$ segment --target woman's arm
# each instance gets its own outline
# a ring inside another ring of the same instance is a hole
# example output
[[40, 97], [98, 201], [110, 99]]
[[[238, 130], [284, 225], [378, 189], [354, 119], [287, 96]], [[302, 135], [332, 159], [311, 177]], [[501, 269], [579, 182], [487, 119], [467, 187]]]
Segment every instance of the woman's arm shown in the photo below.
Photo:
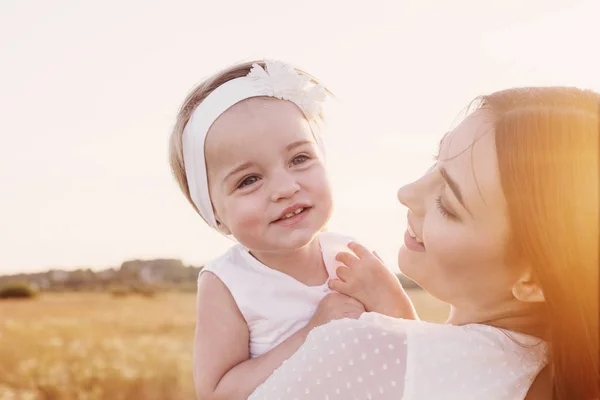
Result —
[[194, 352], [194, 379], [197, 398], [204, 400], [227, 400], [246, 399], [261, 384], [266, 380], [281, 363], [297, 351], [304, 342], [309, 331], [313, 328], [334, 319], [346, 317], [358, 318], [364, 309], [360, 303], [346, 296], [337, 294], [328, 296], [322, 300], [311, 322], [305, 327], [268, 352], [256, 358], [249, 359], [249, 335], [247, 324], [225, 284], [211, 272], [205, 272], [200, 279], [198, 291], [197, 318]]
[[343, 320], [333, 322], [314, 330], [309, 334], [305, 344], [262, 385], [253, 393], [249, 400], [268, 400], [301, 398], [310, 399], [351, 399], [349, 398], [400, 400], [403, 396], [406, 366], [406, 337], [403, 332], [386, 329], [379, 324], [370, 324], [363, 321]]

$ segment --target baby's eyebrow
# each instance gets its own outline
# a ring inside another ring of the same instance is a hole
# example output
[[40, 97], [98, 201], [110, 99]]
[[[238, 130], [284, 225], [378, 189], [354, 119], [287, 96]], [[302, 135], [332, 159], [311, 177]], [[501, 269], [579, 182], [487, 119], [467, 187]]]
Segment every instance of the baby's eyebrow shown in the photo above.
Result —
[[307, 144], [313, 144], [313, 142], [309, 140], [300, 140], [291, 143], [286, 146], [286, 150], [289, 151], [297, 147]]
[[253, 164], [250, 162], [246, 162], [236, 167], [225, 176], [224, 181], [228, 179], [229, 177], [246, 169], [250, 168]]

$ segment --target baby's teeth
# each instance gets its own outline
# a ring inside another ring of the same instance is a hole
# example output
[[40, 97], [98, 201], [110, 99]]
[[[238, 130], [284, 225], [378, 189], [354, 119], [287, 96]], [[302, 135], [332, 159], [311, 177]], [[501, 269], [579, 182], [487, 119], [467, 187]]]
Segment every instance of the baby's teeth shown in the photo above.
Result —
[[283, 218], [290, 218], [298, 214], [304, 210], [304, 208], [300, 208], [292, 212], [288, 213], [283, 216]]

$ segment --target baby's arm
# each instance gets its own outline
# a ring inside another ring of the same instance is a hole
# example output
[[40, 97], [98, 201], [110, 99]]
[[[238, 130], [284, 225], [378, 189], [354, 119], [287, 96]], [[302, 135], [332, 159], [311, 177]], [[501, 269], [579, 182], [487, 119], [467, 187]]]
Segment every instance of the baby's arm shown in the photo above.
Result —
[[194, 379], [197, 398], [203, 400], [232, 399], [247, 399], [254, 390], [270, 376], [275, 369], [304, 343], [308, 330], [302, 329], [275, 348], [262, 356], [254, 359], [249, 359], [249, 334], [247, 324], [225, 284], [211, 272], [205, 272], [200, 278], [198, 290], [197, 319], [194, 346]]
[[194, 351], [194, 379], [197, 398], [203, 400], [226, 400], [247, 399], [255, 389], [265, 381], [281, 363], [295, 353], [304, 342], [310, 330], [333, 319], [346, 318], [358, 318], [364, 310], [363, 305], [350, 297], [338, 294], [328, 295], [322, 300], [308, 325], [265, 354], [249, 360], [249, 334], [247, 325], [228, 289], [223, 282], [210, 272], [206, 272], [201, 276], [198, 291], [198, 310]]
[[330, 281], [330, 288], [340, 293], [350, 296], [363, 303], [367, 312], [375, 312], [392, 317], [408, 319], [418, 319], [414, 306], [395, 275], [387, 268], [379, 257], [360, 244], [351, 243], [347, 246], [354, 254], [346, 252], [337, 253], [336, 259], [346, 265], [335, 270], [339, 279]]

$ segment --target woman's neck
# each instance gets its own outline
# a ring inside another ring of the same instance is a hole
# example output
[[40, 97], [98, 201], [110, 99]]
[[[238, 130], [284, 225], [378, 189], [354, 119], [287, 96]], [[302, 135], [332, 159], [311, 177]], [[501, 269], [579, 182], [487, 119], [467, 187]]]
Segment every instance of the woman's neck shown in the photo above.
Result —
[[286, 274], [304, 284], [310, 286], [318, 286], [327, 282], [328, 274], [322, 256], [319, 240], [317, 235], [309, 244], [304, 247], [290, 251], [280, 252], [260, 252], [250, 251], [255, 258], [268, 267]]
[[494, 307], [476, 308], [462, 307], [462, 308], [451, 306], [451, 311], [447, 323], [453, 325], [482, 324], [512, 331], [526, 334], [547, 340], [547, 325], [545, 317], [545, 305], [542, 303], [525, 303], [515, 300], [505, 302]]

